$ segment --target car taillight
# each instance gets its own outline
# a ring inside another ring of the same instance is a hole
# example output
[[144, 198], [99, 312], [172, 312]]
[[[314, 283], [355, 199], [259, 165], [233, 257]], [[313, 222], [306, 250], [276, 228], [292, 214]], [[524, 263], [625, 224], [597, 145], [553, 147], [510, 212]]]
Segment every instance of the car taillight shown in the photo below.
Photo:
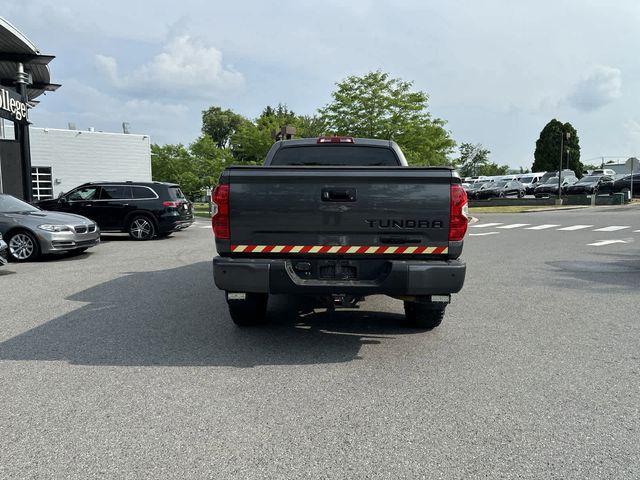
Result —
[[178, 202], [172, 201], [165, 201], [161, 204], [165, 207], [172, 207], [176, 208], [179, 206]]
[[455, 185], [451, 185], [450, 194], [450, 212], [449, 235], [449, 241], [462, 241], [466, 233], [468, 224], [468, 210], [467, 195], [466, 193], [461, 185], [453, 184]]
[[214, 209], [214, 214], [212, 217], [212, 226], [215, 237], [222, 240], [230, 240], [229, 207], [229, 184], [223, 184], [217, 186], [214, 191], [213, 197]]

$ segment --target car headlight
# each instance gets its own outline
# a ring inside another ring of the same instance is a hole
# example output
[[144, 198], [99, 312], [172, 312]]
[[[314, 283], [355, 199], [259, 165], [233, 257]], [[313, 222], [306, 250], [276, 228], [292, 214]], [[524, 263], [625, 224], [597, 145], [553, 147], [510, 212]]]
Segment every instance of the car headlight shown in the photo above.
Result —
[[71, 228], [65, 225], [64, 225], [43, 224], [38, 226], [38, 228], [47, 231], [52, 232], [56, 232], [71, 231]]

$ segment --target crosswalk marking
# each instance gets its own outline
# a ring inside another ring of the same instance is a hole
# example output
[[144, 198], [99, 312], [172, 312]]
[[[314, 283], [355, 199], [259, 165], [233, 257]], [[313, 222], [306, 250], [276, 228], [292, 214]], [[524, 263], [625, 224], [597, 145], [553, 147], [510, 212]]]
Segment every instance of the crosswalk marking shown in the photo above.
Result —
[[501, 232], [484, 232], [480, 233], [470, 233], [469, 236], [485, 236], [498, 234]]
[[480, 228], [491, 227], [496, 226], [503, 225], [503, 223], [486, 223], [484, 224], [474, 224], [469, 226], [472, 228]]
[[507, 225], [499, 226], [496, 228], [503, 229], [513, 229], [521, 227], [531, 225], [529, 224], [511, 224]]
[[630, 228], [630, 226], [611, 226], [607, 227], [601, 228], [594, 230], [596, 232], [610, 232], [617, 231], [625, 229]]
[[622, 240], [605, 240], [597, 242], [588, 244], [588, 246], [603, 246], [620, 243], [627, 243], [626, 241]]
[[544, 225], [540, 225], [526, 228], [526, 230], [543, 230], [551, 228], [559, 227], [562, 225], [550, 224], [542, 224]]
[[592, 225], [575, 225], [571, 226], [562, 228], [559, 228], [558, 231], [574, 231], [589, 228], [594, 226]]

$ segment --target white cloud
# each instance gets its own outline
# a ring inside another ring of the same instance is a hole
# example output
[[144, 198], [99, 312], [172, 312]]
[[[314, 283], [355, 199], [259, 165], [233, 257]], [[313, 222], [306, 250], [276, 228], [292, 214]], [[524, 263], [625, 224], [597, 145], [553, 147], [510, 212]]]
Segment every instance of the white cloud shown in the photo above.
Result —
[[622, 92], [622, 75], [619, 69], [606, 66], [597, 66], [589, 75], [575, 86], [572, 93], [566, 98], [569, 105], [579, 110], [586, 111], [591, 111], [599, 109], [609, 104], [621, 96]]
[[130, 74], [121, 74], [115, 58], [102, 55], [96, 55], [97, 66], [114, 87], [124, 92], [130, 92], [139, 95], [145, 94], [155, 96], [160, 93], [176, 97], [198, 98], [209, 99], [219, 97], [222, 93], [237, 92], [244, 86], [244, 76], [231, 66], [223, 64], [222, 52], [213, 47], [207, 46], [187, 35], [182, 35], [172, 39], [164, 46], [162, 51], [147, 63], [135, 69]]

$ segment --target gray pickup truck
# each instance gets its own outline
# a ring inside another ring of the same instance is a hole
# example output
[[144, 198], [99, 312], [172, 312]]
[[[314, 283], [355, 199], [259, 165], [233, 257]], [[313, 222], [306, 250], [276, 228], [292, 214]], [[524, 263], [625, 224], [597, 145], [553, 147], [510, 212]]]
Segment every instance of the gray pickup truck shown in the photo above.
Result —
[[412, 326], [429, 329], [440, 325], [451, 294], [461, 291], [467, 266], [459, 259], [468, 222], [467, 199], [459, 177], [452, 169], [443, 167], [409, 167], [398, 145], [391, 141], [341, 137], [320, 137], [276, 142], [270, 150], [262, 167], [240, 166], [225, 169], [213, 196], [215, 207], [212, 222], [218, 255], [213, 259], [214, 283], [225, 292], [231, 318], [238, 326], [258, 325], [265, 321], [269, 294], [309, 295], [324, 300], [330, 309], [336, 306], [353, 307], [367, 295], [384, 294], [403, 300], [407, 322]]

